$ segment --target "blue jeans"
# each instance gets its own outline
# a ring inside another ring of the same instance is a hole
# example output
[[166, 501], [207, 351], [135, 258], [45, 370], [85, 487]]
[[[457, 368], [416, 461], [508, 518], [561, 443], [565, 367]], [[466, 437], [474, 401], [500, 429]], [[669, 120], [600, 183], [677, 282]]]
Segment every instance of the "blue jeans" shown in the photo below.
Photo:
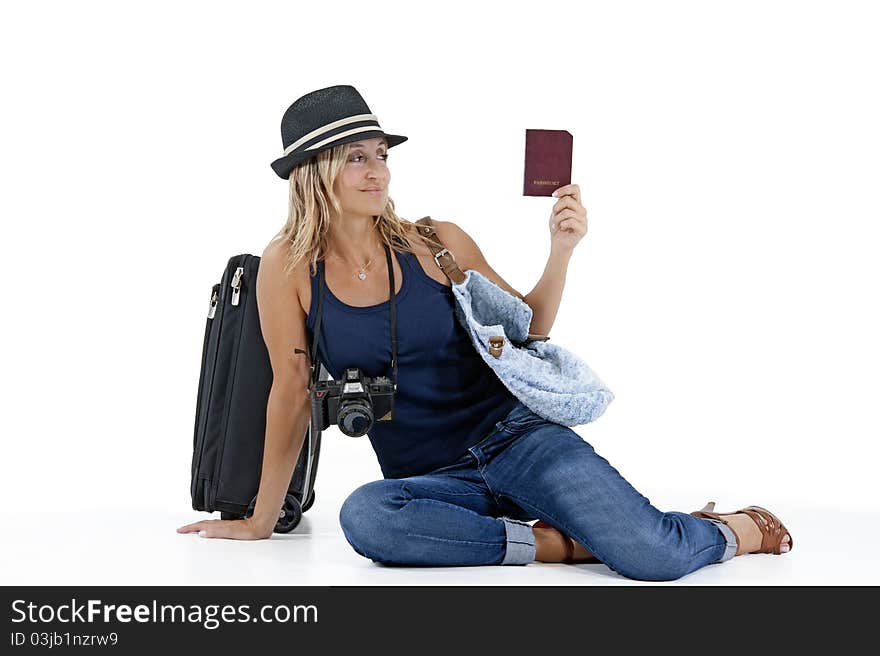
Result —
[[357, 488], [344, 500], [339, 517], [344, 535], [356, 552], [382, 564], [421, 566], [515, 565], [535, 561], [535, 539], [529, 520], [542, 519], [581, 544], [611, 569], [627, 578], [656, 581], [677, 579], [706, 565], [726, 561], [736, 554], [736, 537], [730, 528], [719, 521], [694, 517], [690, 513], [658, 510], [571, 428], [544, 420], [520, 402], [483, 440], [468, 449], [456, 462], [423, 475], [372, 481]]

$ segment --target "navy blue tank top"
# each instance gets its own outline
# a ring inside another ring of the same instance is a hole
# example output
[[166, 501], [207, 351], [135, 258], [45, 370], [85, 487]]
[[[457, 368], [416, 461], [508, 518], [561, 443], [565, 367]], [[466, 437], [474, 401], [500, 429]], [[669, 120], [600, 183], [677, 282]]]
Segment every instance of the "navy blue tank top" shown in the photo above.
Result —
[[[398, 381], [392, 420], [375, 421], [368, 435], [385, 479], [423, 474], [455, 462], [469, 448], [484, 438], [512, 409], [518, 400], [503, 384], [480, 356], [454, 314], [455, 299], [451, 288], [429, 277], [415, 255], [391, 249], [397, 260], [404, 280], [395, 298], [397, 323]], [[360, 367], [366, 376], [387, 376], [391, 378], [390, 302], [361, 307], [347, 305], [335, 296], [325, 283], [318, 357], [332, 377], [337, 381], [346, 367]], [[309, 339], [313, 340], [314, 322], [317, 310], [319, 275], [311, 275], [311, 302], [306, 324]], [[374, 272], [387, 276], [387, 267], [380, 267]]]

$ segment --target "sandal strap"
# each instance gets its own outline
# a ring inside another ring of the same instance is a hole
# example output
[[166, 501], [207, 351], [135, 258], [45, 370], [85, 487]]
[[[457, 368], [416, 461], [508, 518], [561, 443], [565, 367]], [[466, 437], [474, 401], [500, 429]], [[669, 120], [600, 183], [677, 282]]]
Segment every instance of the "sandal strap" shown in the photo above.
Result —
[[727, 520], [723, 519], [719, 513], [708, 511], [696, 511], [689, 513], [692, 515], [699, 518], [710, 519], [714, 519], [719, 521], [725, 524], [729, 524]]
[[783, 538], [787, 535], [789, 536], [789, 549], [793, 548], [793, 539], [783, 524], [773, 513], [766, 509], [761, 507], [752, 505], [737, 511], [746, 514], [755, 522], [762, 534], [762, 541], [759, 553], [768, 553], [781, 554], [781, 546]]

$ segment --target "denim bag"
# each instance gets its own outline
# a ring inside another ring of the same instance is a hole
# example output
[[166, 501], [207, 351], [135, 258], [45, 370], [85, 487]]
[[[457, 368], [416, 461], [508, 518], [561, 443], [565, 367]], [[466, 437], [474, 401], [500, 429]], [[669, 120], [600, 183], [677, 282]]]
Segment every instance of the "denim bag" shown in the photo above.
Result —
[[500, 287], [476, 270], [461, 271], [455, 263], [454, 258], [438, 241], [429, 216], [416, 222], [420, 232], [434, 253], [435, 261], [451, 280], [457, 320], [465, 329], [478, 353], [508, 389], [529, 409], [546, 420], [568, 426], [574, 426], [591, 422], [598, 418], [615, 397], [611, 391], [582, 359], [559, 345], [546, 343], [550, 337], [528, 333], [533, 311], [528, 304]]

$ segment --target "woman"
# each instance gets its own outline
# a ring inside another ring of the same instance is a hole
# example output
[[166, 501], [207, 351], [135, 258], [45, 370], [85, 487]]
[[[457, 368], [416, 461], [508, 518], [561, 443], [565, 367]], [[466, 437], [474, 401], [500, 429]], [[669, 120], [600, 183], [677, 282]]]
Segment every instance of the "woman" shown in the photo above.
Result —
[[[279, 176], [289, 180], [290, 206], [287, 224], [263, 252], [256, 285], [261, 324], [273, 369], [261, 482], [253, 516], [242, 520], [203, 520], [177, 529], [210, 537], [255, 539], [270, 538], [309, 422], [309, 367], [304, 355], [314, 326], [319, 260], [325, 264], [325, 295], [318, 354], [329, 373], [338, 380], [344, 367], [359, 366], [367, 376], [390, 375], [389, 288], [386, 253], [391, 255], [397, 307], [398, 381], [391, 421], [375, 421], [368, 434], [385, 478], [362, 485], [347, 497], [339, 513], [343, 533], [356, 552], [380, 563], [411, 565], [478, 565], [540, 562], [601, 562], [627, 578], [671, 581], [706, 565], [747, 553], [784, 553], [792, 547], [791, 535], [773, 514], [755, 505], [727, 515], [712, 512], [713, 503], [693, 513], [659, 511], [571, 428], [546, 421], [518, 401], [483, 362], [454, 316], [451, 284], [409, 222], [397, 217], [389, 192], [388, 150], [408, 138], [385, 133], [354, 87], [338, 85], [309, 93], [290, 105], [282, 120], [283, 155], [271, 164]], [[489, 266], [475, 242], [453, 222], [435, 221], [438, 237], [454, 254], [459, 268], [477, 270], [530, 305], [534, 312], [530, 332], [548, 335], [559, 306], [568, 260], [588, 227], [578, 184], [558, 188], [550, 221], [551, 253], [542, 278], [529, 295], [519, 294]]]

